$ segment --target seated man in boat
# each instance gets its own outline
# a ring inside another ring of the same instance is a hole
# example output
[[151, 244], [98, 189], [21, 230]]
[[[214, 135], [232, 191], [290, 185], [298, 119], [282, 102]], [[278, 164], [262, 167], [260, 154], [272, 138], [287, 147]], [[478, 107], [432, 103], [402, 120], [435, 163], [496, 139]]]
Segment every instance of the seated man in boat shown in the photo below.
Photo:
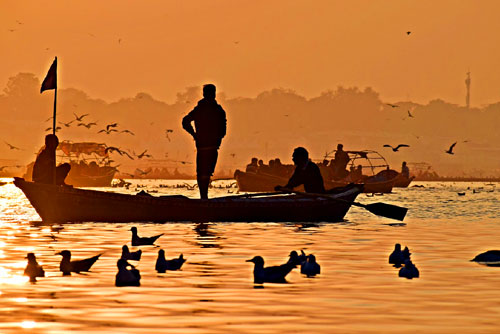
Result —
[[409, 169], [407, 166], [407, 164], [405, 160], [402, 164], [401, 173], [401, 174], [404, 178], [409, 179], [410, 176]]
[[[223, 108], [216, 102], [216, 87], [212, 84], [203, 85], [203, 98], [198, 103], [196, 107], [183, 118], [182, 123], [183, 128], [194, 137], [197, 150], [196, 164], [197, 178], [201, 199], [208, 199], [208, 188], [210, 183], [210, 179], [214, 172], [218, 156], [218, 150], [226, 133], [226, 114]], [[191, 123], [194, 122], [194, 129]]]
[[[61, 185], [65, 185], [64, 181], [71, 168], [69, 163], [62, 164], [56, 167], [56, 149], [59, 145], [59, 141], [56, 135], [50, 134], [45, 137], [45, 148], [40, 152], [35, 161], [33, 168], [32, 178], [34, 182], [40, 183]], [[54, 174], [56, 178], [54, 183]]]
[[302, 147], [296, 147], [293, 153], [292, 159], [296, 167], [294, 172], [288, 182], [284, 187], [280, 186], [276, 186], [274, 189], [278, 191], [284, 188], [292, 189], [303, 184], [306, 192], [311, 193], [324, 193], [325, 191], [323, 180], [318, 166], [309, 159], [308, 151]]

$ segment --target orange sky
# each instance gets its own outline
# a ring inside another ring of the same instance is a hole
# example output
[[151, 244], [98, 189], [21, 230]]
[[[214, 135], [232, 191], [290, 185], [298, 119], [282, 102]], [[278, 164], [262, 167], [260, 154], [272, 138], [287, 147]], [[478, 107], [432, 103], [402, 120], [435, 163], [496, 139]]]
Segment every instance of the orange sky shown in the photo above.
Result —
[[198, 85], [211, 81], [229, 96], [254, 96], [261, 91], [276, 87], [292, 88], [309, 98], [337, 86], [372, 86], [386, 101], [411, 100], [423, 103], [435, 97], [463, 105], [465, 93], [464, 79], [468, 68], [472, 73], [472, 106], [478, 106], [500, 100], [500, 46], [498, 35], [500, 28], [500, 1], [451, 0], [447, 1], [400, 0], [302, 1], [289, 0], [259, 1], [216, 0], [212, 1], [101, 1], [69, 1], [65, 0], [37, 1], [1, 0], [0, 5], [0, 86], [4, 87], [9, 77], [21, 72], [32, 72], [43, 78], [55, 55], [59, 57], [60, 87], [75, 87], [83, 90], [92, 96], [112, 100], [133, 95], [142, 91], [150, 93], [156, 98], [172, 102], [177, 92], [188, 86]]

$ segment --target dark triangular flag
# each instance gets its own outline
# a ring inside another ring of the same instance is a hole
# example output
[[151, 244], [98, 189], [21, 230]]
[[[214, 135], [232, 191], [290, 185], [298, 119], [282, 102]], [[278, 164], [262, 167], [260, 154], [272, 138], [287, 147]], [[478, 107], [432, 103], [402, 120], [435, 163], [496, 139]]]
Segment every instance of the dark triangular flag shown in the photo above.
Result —
[[58, 88], [57, 87], [57, 57], [55, 57], [55, 59], [50, 68], [45, 78], [42, 83], [40, 93], [41, 93], [46, 90], [50, 90]]

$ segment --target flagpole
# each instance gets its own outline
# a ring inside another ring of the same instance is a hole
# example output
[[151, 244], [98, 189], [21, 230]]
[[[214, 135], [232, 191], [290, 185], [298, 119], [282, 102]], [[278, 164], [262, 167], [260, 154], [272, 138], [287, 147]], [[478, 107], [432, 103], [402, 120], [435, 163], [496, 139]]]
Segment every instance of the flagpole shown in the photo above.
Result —
[[[53, 115], [53, 133], [55, 136], [56, 132], [56, 111], [57, 93], [57, 84], [54, 91], [54, 98]], [[57, 57], [55, 57], [55, 61], [57, 64]], [[57, 75], [57, 70], [56, 72], [56, 77]], [[56, 81], [57, 83], [57, 78]]]

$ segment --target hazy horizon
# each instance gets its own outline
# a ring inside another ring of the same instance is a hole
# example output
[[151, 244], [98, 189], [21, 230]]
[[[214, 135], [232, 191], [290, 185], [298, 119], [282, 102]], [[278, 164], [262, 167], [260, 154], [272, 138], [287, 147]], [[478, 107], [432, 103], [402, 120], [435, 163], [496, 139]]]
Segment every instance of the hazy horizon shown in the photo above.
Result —
[[131, 1], [75, 1], [70, 3], [60, 0], [45, 2], [7, 0], [0, 4], [0, 43], [3, 51], [0, 84], [5, 84], [8, 78], [20, 72], [45, 73], [55, 55], [59, 57], [59, 87], [74, 87], [85, 91], [93, 97], [112, 100], [144, 91], [161, 100], [173, 101], [179, 88], [213, 82], [230, 96], [255, 96], [260, 92], [277, 87], [292, 88], [307, 99], [327, 89], [339, 86], [374, 87], [386, 101], [409, 100], [422, 103], [438, 98], [460, 105], [465, 103], [465, 73], [472, 72], [471, 105], [477, 107], [500, 100], [500, 74], [500, 50], [496, 36], [500, 22], [494, 18], [500, 7], [497, 1], [410, 1], [388, 0], [382, 4], [371, 1], [317, 1], [310, 3], [299, 1], [255, 1], [250, 4], [230, 1], [204, 2], [149, 1], [147, 6]]

